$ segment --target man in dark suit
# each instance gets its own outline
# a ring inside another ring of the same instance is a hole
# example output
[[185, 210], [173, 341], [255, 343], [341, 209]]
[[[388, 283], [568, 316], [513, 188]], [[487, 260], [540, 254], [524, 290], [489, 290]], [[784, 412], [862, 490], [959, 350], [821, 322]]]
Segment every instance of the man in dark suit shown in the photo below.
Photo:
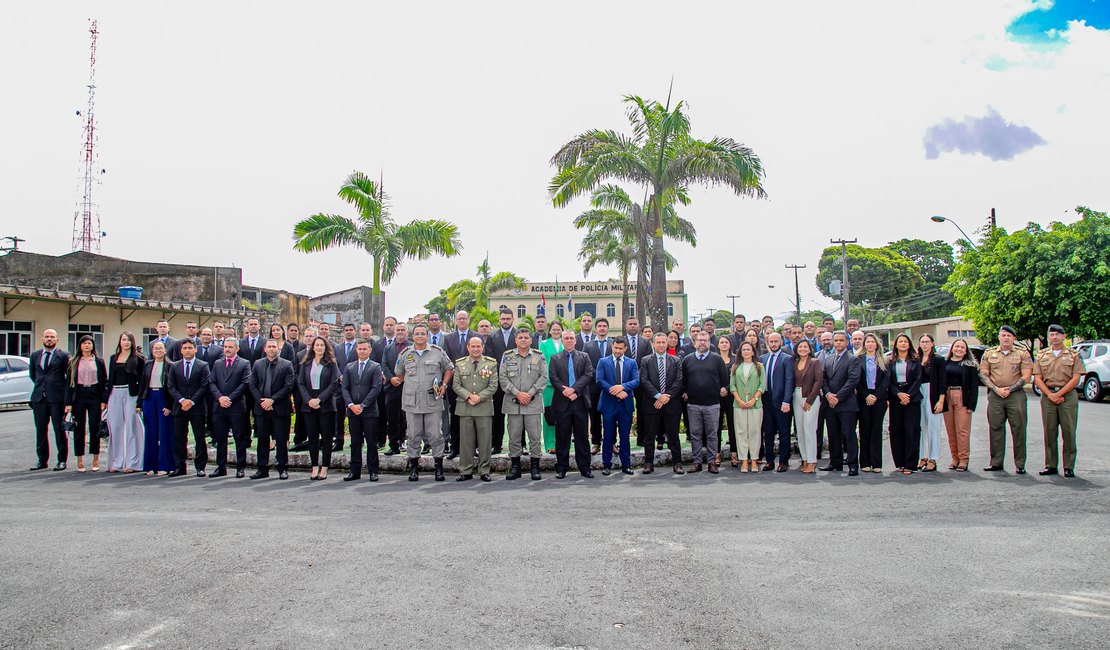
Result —
[[[469, 330], [469, 313], [461, 310], [455, 314], [455, 330], [441, 335], [441, 346], [448, 357], [453, 362], [467, 356], [466, 344], [472, 336], [476, 336], [476, 332]], [[453, 389], [446, 392], [450, 411], [449, 444], [450, 451], [446, 456], [448, 460], [457, 458], [459, 454], [460, 430], [460, 420], [456, 412], [457, 395]]]
[[238, 339], [228, 336], [223, 343], [224, 357], [213, 362], [210, 372], [209, 394], [212, 404], [212, 425], [211, 436], [215, 444], [217, 468], [212, 477], [227, 476], [226, 466], [228, 447], [228, 434], [230, 430], [236, 445], [236, 478], [244, 478], [246, 465], [246, 454], [251, 438], [244, 428], [244, 413], [250, 400], [249, 389], [251, 366], [245, 359], [238, 355], [239, 349]]
[[384, 455], [391, 456], [401, 452], [406, 436], [407, 422], [401, 407], [402, 389], [400, 384], [395, 385], [391, 380], [395, 377], [395, 371], [398, 358], [408, 346], [407, 333], [407, 326], [403, 323], [396, 323], [391, 340], [393, 342], [384, 349], [381, 364], [385, 380], [385, 397], [384, 404], [387, 414], [387, 434], [388, 448]]
[[[608, 337], [609, 324], [607, 318], [602, 317], [597, 319], [594, 324], [594, 336], [590, 343], [580, 346], [579, 349], [587, 353], [595, 369], [595, 375], [599, 361], [611, 354], [611, 342]], [[601, 453], [601, 447], [603, 440], [602, 416], [598, 409], [601, 390], [596, 381], [589, 386], [590, 400], [590, 430], [592, 445], [591, 454]]]
[[[763, 442], [765, 461], [763, 471], [785, 472], [788, 468], [790, 449], [791, 404], [793, 399], [794, 385], [793, 357], [782, 348], [783, 339], [777, 332], [767, 336], [768, 352], [759, 358], [767, 372], [767, 389], [763, 394]], [[779, 445], [778, 464], [776, 468], [774, 448], [777, 435]]]
[[167, 390], [173, 401], [171, 412], [174, 430], [174, 444], [173, 451], [175, 467], [167, 476], [183, 476], [186, 472], [188, 430], [191, 425], [195, 443], [194, 466], [198, 477], [206, 476], [207, 452], [205, 427], [207, 416], [205, 409], [206, 398], [209, 393], [210, 373], [208, 364], [196, 357], [196, 347], [191, 339], [183, 339], [179, 348], [183, 359], [170, 370]]
[[667, 354], [667, 334], [657, 332], [652, 341], [653, 353], [641, 359], [639, 372], [644, 402], [649, 402], [640, 426], [644, 430], [639, 432], [640, 442], [644, 446], [645, 460], [643, 474], [651, 474], [654, 470], [654, 456], [656, 449], [656, 439], [665, 439], [672, 456], [674, 474], [684, 474], [679, 437], [679, 424], [683, 410], [681, 396], [684, 387], [681, 364], [677, 357]]
[[[58, 337], [55, 330], [49, 328], [43, 332], [42, 339], [43, 348], [33, 352], [30, 357], [30, 378], [33, 384], [30, 400], [35, 424], [37, 464], [29, 469], [33, 471], [46, 468], [50, 455], [47, 434], [48, 422], [53, 427], [57, 457], [56, 471], [65, 470], [68, 457], [68, 441], [63, 427], [65, 400], [65, 377], [69, 359], [68, 353], [58, 348]], [[89, 433], [94, 436], [99, 435], [98, 431]]]
[[217, 361], [223, 357], [223, 352], [222, 345], [216, 343], [211, 328], [206, 327], [201, 329], [198, 337], [196, 357], [206, 362], [210, 367]]
[[849, 476], [858, 476], [858, 440], [856, 430], [859, 408], [856, 394], [861, 372], [861, 360], [850, 352], [847, 335], [841, 330], [833, 335], [833, 352], [823, 357], [824, 380], [822, 390], [825, 401], [825, 408], [830, 409], [826, 418], [829, 442], [829, 465], [818, 468], [824, 471], [842, 471], [845, 451], [849, 468]]
[[[639, 365], [642, 359], [652, 353], [652, 342], [642, 335], [640, 323], [637, 317], [631, 316], [626, 319], [624, 331], [627, 344], [625, 356], [634, 362], [639, 370]], [[645, 416], [645, 409], [647, 402], [643, 396], [643, 387], [641, 383], [635, 388], [633, 393], [638, 422], [643, 423]], [[640, 431], [643, 427], [642, 423], [637, 429], [637, 447], [642, 443]]]
[[343, 481], [354, 481], [361, 478], [362, 462], [362, 444], [366, 444], [366, 466], [370, 482], [378, 481], [379, 465], [376, 430], [378, 419], [378, 403], [377, 399], [383, 388], [384, 376], [380, 365], [370, 359], [371, 343], [368, 339], [358, 341], [356, 348], [357, 358], [351, 361], [342, 371], [341, 387], [348, 412], [348, 418], [351, 434], [350, 470]]
[[[485, 342], [484, 355], [496, 360], [499, 368], [505, 351], [515, 348], [515, 337], [516, 331], [513, 327], [514, 317], [513, 311], [507, 308], [501, 310], [499, 314], [499, 329], [490, 333]], [[502, 453], [505, 420], [502, 409], [504, 393], [499, 386], [493, 398], [494, 410], [491, 454], [498, 454]]]
[[289, 342], [294, 348], [294, 352], [298, 354], [306, 348], [305, 343], [300, 337], [300, 329], [298, 323], [292, 322], [286, 326], [286, 337]]
[[550, 338], [550, 334], [548, 332], [548, 325], [546, 316], [542, 313], [534, 317], [535, 331], [532, 340], [531, 347], [538, 350], [540, 344], [544, 340]]
[[588, 313], [583, 313], [579, 318], [579, 327], [580, 331], [576, 337], [576, 349], [582, 351], [586, 351], [588, 345], [594, 338], [594, 321], [592, 315]]
[[196, 357], [207, 362], [207, 361], [200, 351], [200, 340], [197, 322], [191, 320], [186, 322], [186, 337], [173, 343], [173, 350], [167, 350], [167, 356], [174, 361], [179, 361], [183, 358], [180, 348], [182, 340], [191, 340], [197, 348], [197, 352]]
[[732, 326], [732, 332], [725, 337], [729, 339], [731, 346], [731, 350], [734, 354], [738, 352], [740, 344], [744, 341], [745, 331], [747, 326], [746, 317], [742, 314], [736, 314], [733, 319]]
[[[343, 326], [343, 340], [333, 348], [336, 363], [341, 375], [343, 370], [348, 363], [356, 359], [357, 331], [354, 325], [346, 322]], [[335, 401], [336, 405], [336, 421], [335, 438], [332, 453], [343, 451], [344, 443], [344, 434], [346, 425], [347, 413], [346, 404], [343, 400], [341, 391], [336, 391]]]
[[[239, 356], [245, 359], [252, 368], [255, 362], [263, 358], [266, 339], [260, 332], [260, 324], [257, 318], [252, 317], [246, 320], [244, 336], [239, 339]], [[244, 431], [248, 437], [252, 435], [252, 409], [247, 409], [244, 415]]]
[[549, 370], [553, 393], [551, 406], [554, 414], [556, 430], [556, 479], [564, 479], [568, 470], [570, 445], [573, 437], [576, 466], [583, 477], [593, 478], [587, 428], [590, 404], [590, 387], [594, 384], [595, 367], [587, 353], [575, 350], [576, 336], [571, 329], [563, 331], [562, 340], [565, 349], [551, 358]]
[[164, 344], [168, 359], [172, 361], [180, 360], [173, 357], [178, 354], [177, 347], [177, 340], [169, 335], [170, 329], [169, 322], [163, 319], [156, 322], [157, 336], [148, 343], [146, 351], [146, 356], [148, 359], [153, 358], [152, 351], [153, 344], [160, 341]]
[[[386, 317], [383, 322], [382, 336], [372, 344], [371, 360], [383, 365], [383, 373], [384, 371], [383, 355], [386, 347], [393, 347], [395, 343], [394, 339], [397, 320], [393, 317]], [[377, 445], [380, 450], [386, 445], [388, 428], [388, 417], [385, 405], [385, 389], [378, 396], [379, 421], [377, 428]]]
[[293, 363], [280, 357], [277, 339], [268, 339], [264, 347], [264, 357], [253, 364], [251, 371], [251, 389], [257, 436], [256, 445], [257, 471], [249, 477], [257, 480], [269, 476], [270, 439], [276, 440], [277, 469], [281, 480], [288, 479], [288, 447], [291, 419], [290, 396], [293, 391], [295, 376]]

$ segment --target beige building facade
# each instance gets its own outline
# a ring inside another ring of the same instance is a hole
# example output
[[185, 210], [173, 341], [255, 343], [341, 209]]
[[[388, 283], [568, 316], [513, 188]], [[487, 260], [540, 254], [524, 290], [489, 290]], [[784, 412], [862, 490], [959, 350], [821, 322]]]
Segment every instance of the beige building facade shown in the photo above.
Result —
[[[555, 315], [572, 320], [587, 312], [596, 317], [607, 317], [611, 322], [611, 328], [620, 329], [622, 312], [620, 307], [624, 285], [618, 280], [567, 282], [526, 282], [522, 288], [500, 291], [490, 295], [488, 308], [496, 312], [503, 308], [511, 309], [518, 319], [530, 314], [533, 318], [540, 313], [541, 304], [546, 301], [545, 313], [548, 317]], [[688, 300], [682, 280], [667, 280], [668, 317], [672, 319], [678, 317], [688, 321]], [[629, 316], [643, 316], [635, 313], [635, 300], [636, 282], [628, 282]]]
[[884, 346], [889, 347], [889, 343], [900, 334], [906, 333], [915, 344], [922, 335], [928, 333], [933, 337], [936, 345], [949, 345], [957, 339], [963, 339], [970, 345], [981, 345], [976, 335], [973, 322], [958, 316], [950, 316], [941, 318], [899, 322], [869, 326], [861, 328], [865, 332], [875, 333], [883, 340]]

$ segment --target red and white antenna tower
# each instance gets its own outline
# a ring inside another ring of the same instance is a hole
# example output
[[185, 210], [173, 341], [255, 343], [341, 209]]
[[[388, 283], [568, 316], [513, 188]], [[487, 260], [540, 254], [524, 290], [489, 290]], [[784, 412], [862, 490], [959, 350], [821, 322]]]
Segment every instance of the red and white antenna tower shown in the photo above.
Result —
[[[83, 179], [83, 197], [79, 206], [75, 212], [72, 245], [73, 251], [100, 253], [102, 235], [98, 207], [93, 200], [93, 186], [99, 182], [98, 175], [104, 173], [104, 169], [99, 169], [95, 147], [97, 140], [97, 128], [95, 120], [95, 71], [98, 28], [96, 19], [91, 19], [89, 28], [90, 38], [90, 71], [88, 87], [88, 105], [84, 114], [85, 124], [84, 129], [85, 141], [82, 154], [84, 172]], [[81, 117], [81, 112], [76, 112]]]

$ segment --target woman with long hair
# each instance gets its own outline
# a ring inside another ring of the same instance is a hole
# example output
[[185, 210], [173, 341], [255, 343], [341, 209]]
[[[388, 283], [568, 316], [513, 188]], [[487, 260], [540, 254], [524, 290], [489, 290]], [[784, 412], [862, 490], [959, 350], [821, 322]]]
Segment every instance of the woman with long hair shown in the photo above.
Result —
[[889, 435], [891, 452], [896, 469], [904, 475], [913, 474], [916, 470], [920, 443], [921, 425], [920, 409], [921, 405], [921, 393], [920, 388], [922, 376], [921, 366], [909, 336], [903, 333], [895, 338], [889, 360], [890, 376], [888, 394], [889, 416]]
[[[543, 403], [545, 408], [543, 422], [543, 446], [547, 454], [555, 454], [555, 436], [554, 417], [550, 407], [554, 390], [549, 381], [547, 385], [543, 390]], [[549, 326], [549, 337], [540, 343], [539, 348], [550, 368], [551, 358], [564, 350], [561, 341], [563, 326], [559, 320], [553, 320]]]
[[946, 399], [947, 388], [945, 359], [935, 353], [934, 338], [927, 333], [919, 337], [918, 353], [922, 369], [922, 377], [920, 389], [922, 395], [921, 416], [921, 436], [918, 469], [924, 472], [933, 472], [937, 470], [941, 436], [941, 432], [944, 427], [944, 412], [949, 408]]
[[119, 472], [130, 473], [142, 470], [144, 439], [144, 429], [137, 400], [145, 361], [135, 342], [134, 334], [125, 330], [121, 335], [109, 367], [109, 383], [111, 387], [107, 403], [106, 416], [110, 435], [108, 445], [108, 471], [112, 473]]
[[816, 435], [821, 404], [818, 399], [823, 385], [823, 366], [821, 361], [815, 358], [811, 343], [804, 338], [795, 343], [794, 356], [794, 391], [792, 405], [799, 450], [802, 461], [800, 470], [804, 473], [815, 473], [817, 465]]
[[681, 336], [676, 330], [670, 330], [667, 335], [667, 341], [668, 341], [666, 353], [679, 359], [683, 357], [684, 353], [679, 346]]
[[859, 404], [859, 462], [862, 472], [882, 473], [883, 456], [882, 451], [883, 425], [888, 406], [887, 397], [889, 386], [888, 366], [882, 344], [875, 334], [866, 334], [857, 355], [862, 360], [860, 377], [858, 386]]
[[[721, 431], [727, 427], [731, 466], [735, 468], [739, 466], [737, 450], [737, 443], [735, 433], [735, 414], [733, 408], [734, 400], [730, 394], [720, 398], [720, 416], [718, 429], [718, 449], [721, 449]], [[724, 361], [726, 367], [731, 368], [735, 360], [735, 353], [732, 349], [732, 340], [726, 336], [721, 336], [717, 342], [717, 351]]]
[[270, 338], [274, 338], [278, 342], [279, 352], [279, 357], [286, 359], [292, 363], [296, 364], [296, 349], [290, 342], [286, 340], [285, 329], [280, 323], [273, 323], [270, 327]]
[[105, 362], [97, 354], [94, 337], [86, 334], [81, 337], [78, 343], [78, 353], [70, 357], [66, 377], [65, 412], [74, 418], [73, 447], [78, 472], [85, 472], [84, 456], [87, 436], [88, 440], [88, 452], [92, 457], [92, 472], [99, 472], [100, 436], [102, 416], [107, 407], [108, 391], [108, 372]]
[[745, 340], [740, 346], [737, 354], [730, 368], [730, 392], [733, 399], [734, 418], [736, 429], [737, 451], [740, 461], [740, 473], [758, 472], [761, 437], [762, 407], [762, 395], [766, 388], [766, 379], [763, 367], [756, 353], [756, 346]]
[[969, 448], [971, 420], [972, 414], [977, 406], [980, 383], [978, 365], [970, 353], [967, 343], [964, 339], [957, 339], [950, 346], [945, 366], [947, 393], [946, 409], [943, 414], [944, 421], [948, 436], [952, 461], [948, 469], [962, 472], [967, 471], [970, 452]]
[[310, 480], [325, 480], [330, 464], [336, 425], [335, 392], [339, 387], [340, 376], [330, 341], [323, 337], [316, 337], [300, 365], [297, 382], [303, 408], [298, 417], [305, 417], [311, 467]]
[[164, 343], [155, 339], [150, 349], [151, 358], [146, 361], [140, 382], [140, 390], [137, 400], [142, 412], [145, 432], [143, 469], [148, 476], [156, 475], [163, 476], [176, 468], [173, 454], [174, 434], [173, 419], [171, 415], [172, 400], [166, 390], [173, 362], [167, 357]]

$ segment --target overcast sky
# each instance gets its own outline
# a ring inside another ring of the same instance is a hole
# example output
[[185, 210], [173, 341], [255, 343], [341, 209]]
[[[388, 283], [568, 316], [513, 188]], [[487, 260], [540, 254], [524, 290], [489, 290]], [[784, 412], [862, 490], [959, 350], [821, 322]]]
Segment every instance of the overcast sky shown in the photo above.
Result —
[[533, 281], [607, 279], [615, 270], [596, 270], [584, 279], [576, 254], [580, 235], [570, 224], [587, 200], [556, 210], [546, 195], [550, 156], [567, 140], [590, 127], [628, 130], [621, 98], [626, 93], [664, 100], [672, 73], [675, 97], [687, 100], [695, 137], [729, 136], [752, 147], [764, 162], [769, 199], [738, 199], [722, 189], [695, 189], [683, 214], [699, 228], [699, 247], [672, 245], [694, 312], [731, 306], [726, 294], [741, 294], [737, 307], [749, 315], [792, 310], [793, 277], [784, 264], [802, 264], [802, 308], [836, 308], [814, 285], [817, 260], [831, 238], [855, 238], [872, 247], [903, 237], [957, 240], [956, 228], [928, 220], [935, 213], [954, 218], [970, 232], [996, 207], [1000, 225], [1013, 231], [1030, 221], [1075, 220], [1075, 205], [1110, 209], [1110, 19], [1105, 2], [958, 2], [667, 3], [635, 2], [174, 3], [98, 2], [0, 4], [0, 71], [5, 99], [0, 105], [1, 235], [19, 235], [29, 251], [58, 254], [70, 251], [74, 209], [80, 195], [81, 117], [87, 99], [88, 17], [100, 19], [97, 104], [100, 162], [107, 171], [97, 192], [106, 255], [144, 260], [242, 267], [244, 283], [315, 295], [371, 282], [367, 254], [352, 249], [307, 255], [291, 250], [293, 223], [317, 211], [355, 215], [335, 194], [346, 175], [356, 169], [384, 178], [397, 221], [442, 217], [459, 225], [465, 249], [456, 259], [407, 263], [389, 289], [388, 312], [409, 315], [456, 278], [469, 277], [488, 250], [494, 270], [511, 270]]

